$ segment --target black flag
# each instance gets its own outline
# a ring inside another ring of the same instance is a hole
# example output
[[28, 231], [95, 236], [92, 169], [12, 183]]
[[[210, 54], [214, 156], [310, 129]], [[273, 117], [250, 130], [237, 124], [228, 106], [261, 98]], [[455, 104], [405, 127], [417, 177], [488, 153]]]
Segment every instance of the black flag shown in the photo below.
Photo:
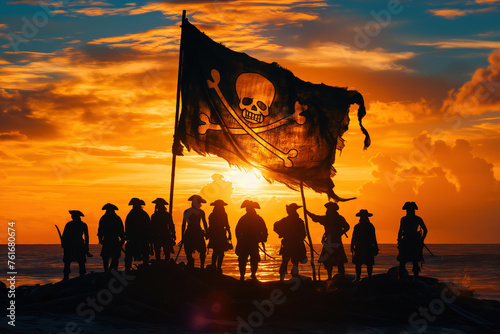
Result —
[[179, 142], [203, 155], [212, 154], [223, 158], [231, 164], [244, 168], [251, 167], [258, 169], [266, 179], [279, 181], [295, 189], [302, 183], [316, 191], [327, 193], [331, 198], [342, 200], [335, 195], [331, 178], [335, 173], [333, 166], [336, 150], [343, 147], [342, 135], [349, 127], [349, 106], [354, 103], [359, 104], [358, 115], [359, 123], [365, 136], [365, 149], [371, 144], [368, 134], [361, 124], [361, 120], [366, 113], [362, 96], [356, 91], [343, 88], [305, 82], [296, 77], [288, 70], [275, 63], [270, 64], [231, 50], [212, 40], [186, 20], [183, 23], [182, 42], [183, 56], [182, 79], [182, 110], [176, 134], [174, 147], [179, 147]]

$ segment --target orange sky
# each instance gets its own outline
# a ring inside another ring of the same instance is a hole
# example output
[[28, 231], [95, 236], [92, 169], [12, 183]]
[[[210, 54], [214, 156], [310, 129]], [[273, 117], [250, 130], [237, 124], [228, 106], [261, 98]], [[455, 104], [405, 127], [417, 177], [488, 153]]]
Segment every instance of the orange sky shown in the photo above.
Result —
[[[2, 5], [0, 27], [0, 186], [0, 221], [6, 223], [0, 241], [5, 244], [7, 221], [16, 220], [18, 243], [59, 243], [54, 223], [62, 227], [70, 218], [67, 210], [81, 210], [90, 229], [91, 243], [97, 243], [97, 226], [104, 203], [111, 202], [119, 207], [118, 214], [125, 220], [130, 197], [145, 199], [145, 209], [150, 215], [155, 208], [151, 201], [158, 197], [169, 198], [172, 140], [174, 123], [180, 13], [186, 8], [189, 20], [213, 39], [229, 47], [268, 62], [276, 61], [303, 80], [359, 90], [365, 98], [368, 113], [363, 122], [372, 137], [372, 147], [363, 152], [363, 137], [352, 111], [350, 129], [344, 136], [347, 146], [336, 160], [335, 192], [342, 197], [357, 196], [356, 200], [341, 204], [340, 212], [353, 227], [357, 222], [355, 213], [364, 208], [372, 212], [379, 243], [395, 243], [404, 201], [416, 201], [421, 215], [429, 228], [428, 243], [499, 243], [500, 227], [497, 210], [500, 206], [499, 169], [500, 118], [500, 30], [493, 28], [495, 4], [471, 4], [448, 8], [424, 4], [408, 4], [385, 25], [378, 25], [379, 32], [361, 44], [357, 32], [375, 19], [371, 11], [379, 13], [387, 8], [386, 1], [367, 5], [329, 2], [284, 0], [272, 3], [241, 1], [218, 2], [208, 1], [166, 3], [149, 1], [124, 4], [94, 1], [83, 1], [52, 7], [46, 23], [24, 42], [15, 39], [27, 33], [22, 17], [30, 19], [42, 10], [37, 1], [24, 0]], [[198, 192], [210, 202], [218, 198], [227, 200], [232, 229], [244, 211], [238, 207], [244, 199], [258, 200], [270, 233], [270, 242], [278, 242], [271, 225], [285, 214], [285, 204], [301, 202], [300, 194], [280, 184], [272, 184], [230, 167], [223, 159], [190, 154], [178, 158], [174, 205], [174, 221], [180, 229], [182, 211], [190, 204], [186, 198]], [[308, 209], [317, 214], [325, 213], [326, 196], [306, 190]], [[320, 241], [323, 228], [311, 222], [314, 243]], [[204, 205], [207, 215], [212, 207]]]

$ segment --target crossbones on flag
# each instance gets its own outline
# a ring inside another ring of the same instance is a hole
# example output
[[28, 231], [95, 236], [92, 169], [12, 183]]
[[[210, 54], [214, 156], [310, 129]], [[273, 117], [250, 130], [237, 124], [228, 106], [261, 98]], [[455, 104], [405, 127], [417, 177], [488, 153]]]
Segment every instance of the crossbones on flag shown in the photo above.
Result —
[[333, 166], [336, 150], [341, 150], [343, 146], [342, 134], [349, 128], [349, 106], [354, 103], [359, 104], [358, 115], [359, 124], [365, 136], [365, 150], [370, 144], [370, 137], [360, 122], [366, 112], [361, 94], [356, 91], [343, 88], [305, 82], [296, 77], [288, 70], [275, 63], [270, 64], [231, 50], [212, 40], [185, 19], [182, 28], [182, 79], [181, 83], [182, 109], [174, 142], [174, 152], [182, 155], [182, 144], [202, 155], [211, 154], [224, 158], [231, 164], [244, 168], [252, 167], [258, 169], [266, 179], [280, 181], [295, 190], [301, 183], [336, 200], [342, 200], [333, 191], [334, 185], [331, 178], [335, 173]]

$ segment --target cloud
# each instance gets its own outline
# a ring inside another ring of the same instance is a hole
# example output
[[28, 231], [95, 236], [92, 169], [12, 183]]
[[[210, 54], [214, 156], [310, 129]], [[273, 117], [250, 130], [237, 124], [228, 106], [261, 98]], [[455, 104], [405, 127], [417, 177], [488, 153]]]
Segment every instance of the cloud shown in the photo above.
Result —
[[470, 40], [472, 39], [450, 39], [450, 40], [435, 42], [422, 42], [412, 43], [413, 45], [432, 46], [436, 46], [437, 48], [444, 49], [464, 48], [481, 49], [493, 49], [500, 48], [500, 42], [498, 41]]
[[[423, 154], [422, 165], [412, 165], [402, 160], [395, 160], [390, 156], [379, 154], [370, 160], [375, 167], [373, 174], [375, 180], [361, 187], [358, 206], [370, 209], [374, 214], [378, 230], [391, 230], [396, 237], [398, 217], [403, 215], [401, 208], [405, 201], [416, 201], [420, 212], [429, 229], [430, 242], [437, 240], [456, 243], [463, 242], [494, 242], [500, 230], [497, 224], [493, 223], [491, 219], [500, 204], [500, 181], [495, 178], [493, 171], [493, 164], [484, 159], [473, 154], [473, 148], [468, 141], [461, 139], [450, 145], [443, 141], [433, 141], [426, 133], [414, 138], [414, 151]], [[474, 228], [470, 228], [473, 221]]]
[[447, 9], [449, 8], [441, 9], [431, 9], [427, 11], [433, 14], [433, 15], [443, 17], [447, 19], [454, 19], [458, 17], [462, 17], [471, 14], [489, 12], [496, 11], [496, 7], [487, 7], [489, 8], [471, 9]]
[[449, 91], [448, 97], [443, 104], [442, 111], [448, 113], [456, 113], [464, 115], [474, 115], [481, 114], [488, 111], [500, 111], [500, 49], [492, 52], [488, 58], [489, 65], [485, 68], [480, 68], [476, 70], [471, 79], [459, 88]]
[[30, 93], [24, 94], [18, 91], [12, 93], [0, 88], [0, 129], [3, 139], [16, 140], [24, 140], [27, 138], [53, 138], [59, 135], [58, 129], [45, 117], [35, 114], [29, 100]]
[[411, 123], [415, 121], [417, 117], [420, 117], [431, 114], [431, 108], [423, 98], [420, 102], [406, 101], [396, 101], [387, 103], [378, 101], [370, 102], [367, 111], [370, 117], [370, 123], [379, 124], [400, 124]]
[[313, 45], [302, 48], [282, 48], [279, 51], [284, 53], [284, 58], [299, 64], [314, 67], [343, 67], [351, 65], [379, 71], [389, 70], [402, 71], [410, 71], [399, 62], [415, 57], [417, 53], [409, 52], [392, 52], [379, 48], [368, 50], [361, 50], [345, 45], [330, 42], [328, 43], [321, 43], [321, 45]]
[[23, 141], [28, 139], [29, 138], [25, 135], [18, 132], [20, 131], [9, 131], [11, 132], [6, 132], [0, 133], [0, 141], [14, 140], [19, 141]]

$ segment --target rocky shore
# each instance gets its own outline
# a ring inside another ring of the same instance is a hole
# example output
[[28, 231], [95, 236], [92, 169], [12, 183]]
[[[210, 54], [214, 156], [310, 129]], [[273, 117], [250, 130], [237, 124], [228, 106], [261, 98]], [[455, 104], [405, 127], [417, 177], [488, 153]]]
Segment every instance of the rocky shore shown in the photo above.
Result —
[[[127, 274], [123, 272], [95, 273], [52, 284], [18, 287], [16, 291], [16, 326], [9, 326], [6, 319], [0, 325], [3, 333], [107, 333], [118, 330], [125, 333], [322, 333], [500, 333], [500, 301], [475, 299], [472, 291], [450, 282], [440, 282], [434, 278], [423, 277], [417, 281], [410, 279], [398, 281], [393, 267], [387, 274], [376, 275], [354, 283], [351, 276], [336, 276], [330, 281], [313, 282], [310, 278], [295, 278], [281, 282], [240, 281], [210, 270], [190, 269], [172, 262], [156, 262]], [[0, 294], [4, 308], [8, 307], [7, 288], [2, 284]]]

